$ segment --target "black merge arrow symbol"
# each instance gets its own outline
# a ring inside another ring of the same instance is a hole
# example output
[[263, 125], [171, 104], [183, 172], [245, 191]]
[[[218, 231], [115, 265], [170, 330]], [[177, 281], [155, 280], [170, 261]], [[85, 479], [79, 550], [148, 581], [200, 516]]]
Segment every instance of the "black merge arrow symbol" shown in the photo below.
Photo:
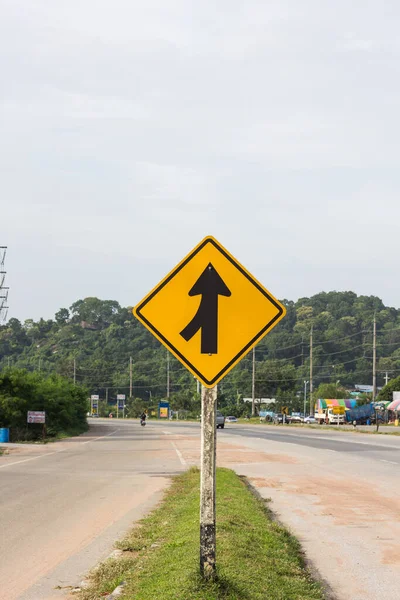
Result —
[[201, 354], [217, 354], [218, 348], [218, 296], [231, 296], [231, 292], [228, 288], [211, 263], [210, 263], [189, 292], [189, 296], [193, 297], [198, 295], [202, 296], [201, 302], [197, 312], [190, 322], [179, 334], [188, 342], [201, 328]]

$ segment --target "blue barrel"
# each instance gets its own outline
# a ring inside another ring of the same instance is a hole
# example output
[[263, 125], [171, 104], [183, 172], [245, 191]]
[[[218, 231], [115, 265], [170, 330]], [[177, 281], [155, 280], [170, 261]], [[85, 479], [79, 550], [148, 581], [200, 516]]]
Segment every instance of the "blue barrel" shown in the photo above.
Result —
[[0, 443], [8, 443], [9, 441], [9, 428], [0, 428]]

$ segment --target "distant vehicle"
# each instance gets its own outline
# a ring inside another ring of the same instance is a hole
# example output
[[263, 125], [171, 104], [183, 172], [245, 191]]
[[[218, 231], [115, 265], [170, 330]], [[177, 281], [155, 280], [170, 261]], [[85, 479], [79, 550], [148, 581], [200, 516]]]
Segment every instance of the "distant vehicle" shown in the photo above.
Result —
[[225, 418], [225, 422], [227, 422], [234, 423], [238, 421], [238, 419], [234, 416], [228, 416]]
[[216, 426], [217, 430], [219, 428], [224, 429], [225, 423], [225, 418], [220, 411], [217, 410], [216, 413]]
[[326, 409], [321, 409], [317, 412], [315, 412], [315, 418], [319, 424], [345, 424], [345, 414], [336, 414], [333, 408], [328, 408]]
[[274, 418], [274, 423], [276, 424], [280, 424], [284, 422], [287, 424], [290, 424], [291, 422], [291, 417], [287, 415], [283, 415], [282, 413], [277, 413]]
[[362, 405], [346, 411], [346, 420], [351, 423], [357, 422], [357, 424], [366, 424], [368, 420], [369, 422], [375, 421], [375, 409], [373, 403]]
[[260, 411], [259, 418], [260, 416], [260, 422], [273, 422], [275, 417], [275, 412], [273, 411]]
[[304, 416], [302, 413], [296, 412], [298, 413], [292, 413], [291, 418], [291, 422], [294, 423], [302, 423], [304, 420]]
[[317, 419], [313, 416], [312, 415], [305, 417], [305, 418], [303, 422], [306, 424], [315, 424], [317, 423]]

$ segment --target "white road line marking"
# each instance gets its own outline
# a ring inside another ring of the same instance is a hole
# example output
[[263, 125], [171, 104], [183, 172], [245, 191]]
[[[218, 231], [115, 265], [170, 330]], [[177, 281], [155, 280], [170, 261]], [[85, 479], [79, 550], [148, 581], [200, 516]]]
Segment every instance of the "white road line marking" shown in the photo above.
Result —
[[[68, 449], [66, 448], [63, 449], [33, 457], [10, 463], [3, 465], [0, 466], [0, 469], [19, 464], [38, 459], [49, 456], [66, 451]], [[104, 436], [102, 436], [89, 440], [85, 442], [82, 442], [78, 445], [84, 445], [102, 438], [111, 436], [112, 435], [118, 431], [119, 430], [116, 430]]]
[[339, 452], [337, 450], [329, 449], [325, 448], [324, 450], [330, 452]]
[[0, 469], [19, 464], [38, 459], [58, 453], [64, 452], [67, 449], [62, 449], [64, 450], [60, 450], [53, 452], [33, 457], [19, 461], [14, 462], [3, 465], [0, 466]]
[[399, 463], [393, 461], [382, 459], [381, 458], [381, 462], [390, 463], [388, 464], [398, 465]]
[[103, 438], [106, 437], [108, 437], [119, 431], [117, 430], [115, 430], [110, 433], [103, 436], [100, 436], [81, 443], [83, 445], [90, 443]]
[[163, 431], [162, 433], [166, 435], [170, 435], [172, 433], [168, 431]]
[[171, 442], [171, 444], [174, 448], [177, 454], [182, 465], [186, 466], [187, 465], [186, 461], [183, 457], [181, 453], [177, 447], [174, 443], [175, 442]]

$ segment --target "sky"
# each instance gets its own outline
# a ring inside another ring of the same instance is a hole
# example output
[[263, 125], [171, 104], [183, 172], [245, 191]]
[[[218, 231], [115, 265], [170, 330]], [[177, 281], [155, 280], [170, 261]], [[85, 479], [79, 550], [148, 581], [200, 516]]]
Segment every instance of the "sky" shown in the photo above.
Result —
[[323, 291], [344, 290], [381, 297], [386, 304], [400, 308], [398, 273], [400, 194], [400, 37], [400, 3], [394, 0], [268, 0], [190, 2], [186, 0], [0, 0], [0, 245], [8, 245], [9, 318], [52, 318], [57, 310], [87, 296], [118, 300], [124, 306], [133, 306], [206, 235], [213, 235], [278, 298], [296, 299]]

